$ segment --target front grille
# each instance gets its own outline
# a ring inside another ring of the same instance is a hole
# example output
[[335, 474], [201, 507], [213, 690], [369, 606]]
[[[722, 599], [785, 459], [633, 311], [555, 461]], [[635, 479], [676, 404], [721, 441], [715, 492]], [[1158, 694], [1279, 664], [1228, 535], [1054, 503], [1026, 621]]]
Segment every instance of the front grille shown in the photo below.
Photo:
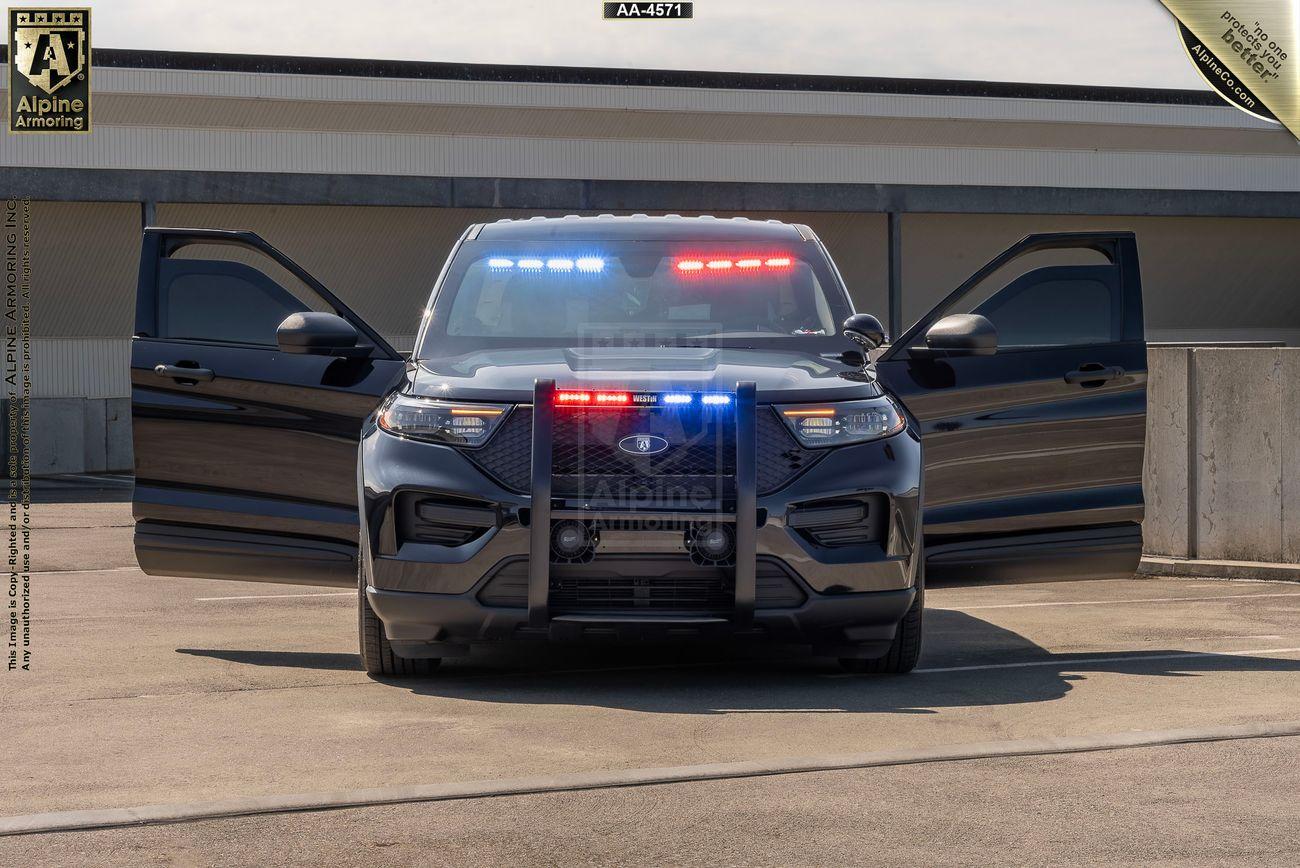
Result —
[[[708, 431], [702, 423], [694, 424], [683, 414], [669, 415], [672, 411], [635, 408], [626, 410], [565, 410], [555, 414], [552, 491], [555, 496], [583, 497], [592, 492], [607, 491], [615, 501], [661, 500], [664, 489], [706, 493], [726, 499], [734, 495], [734, 416], [719, 413], [714, 431]], [[506, 489], [526, 494], [530, 486], [532, 417], [529, 407], [517, 408], [486, 445], [463, 453], [489, 476]], [[826, 451], [803, 449], [770, 407], [757, 408], [757, 492], [764, 495], [785, 486], [824, 455]], [[620, 437], [643, 432], [665, 437], [673, 445], [659, 456], [630, 456], [616, 449]], [[645, 419], [641, 413], [663, 414], [659, 419]], [[689, 437], [704, 435], [690, 443]]]
[[[589, 564], [551, 565], [549, 603], [552, 614], [583, 614], [607, 612], [666, 612], [722, 615], [734, 609], [734, 579], [732, 569], [694, 566], [683, 556], [606, 555]], [[802, 605], [807, 596], [781, 562], [761, 557], [756, 564], [756, 609], [794, 608]], [[502, 565], [478, 592], [479, 601], [488, 606], [521, 608], [527, 605], [527, 560], [518, 558]]]
[[[554, 420], [552, 464], [553, 492], [606, 503], [650, 502], [683, 504], [734, 497], [735, 449], [735, 413], [704, 408], [687, 410], [659, 407], [632, 407], [624, 409], [588, 411], [576, 408], [556, 411]], [[618, 447], [627, 438], [630, 446], [639, 434], [663, 438], [669, 447], [658, 454], [631, 454]]]
[[552, 578], [549, 601], [552, 610], [555, 614], [646, 610], [669, 612], [726, 613], [734, 604], [734, 590], [728, 578], [719, 573], [712, 575], [670, 575], [640, 578], [614, 575]]

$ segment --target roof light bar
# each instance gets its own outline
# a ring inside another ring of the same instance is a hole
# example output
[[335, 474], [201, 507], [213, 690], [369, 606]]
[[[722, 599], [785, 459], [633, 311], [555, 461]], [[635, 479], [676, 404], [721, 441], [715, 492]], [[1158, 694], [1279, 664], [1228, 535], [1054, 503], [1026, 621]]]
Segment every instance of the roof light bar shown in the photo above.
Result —
[[737, 258], [723, 257], [712, 258], [697, 257], [688, 257], [676, 259], [674, 265], [675, 271], [688, 273], [699, 272], [723, 272], [735, 269], [751, 272], [762, 269], [783, 269], [792, 266], [793, 259], [788, 256], [764, 256], [749, 255]]
[[506, 257], [492, 257], [487, 260], [488, 267], [495, 270], [511, 269], [516, 268], [520, 270], [537, 272], [544, 269], [554, 272], [570, 272], [575, 270], [586, 273], [597, 273], [604, 270], [605, 261], [602, 257], [585, 256], [580, 258], [554, 257], [545, 259], [533, 257], [514, 259]]

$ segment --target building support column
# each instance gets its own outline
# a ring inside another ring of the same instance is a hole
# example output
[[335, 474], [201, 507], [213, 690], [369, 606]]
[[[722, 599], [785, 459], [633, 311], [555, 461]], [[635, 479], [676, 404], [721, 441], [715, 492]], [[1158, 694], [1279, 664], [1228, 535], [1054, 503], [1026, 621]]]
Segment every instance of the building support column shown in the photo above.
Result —
[[901, 214], [897, 211], [889, 211], [887, 217], [888, 307], [888, 340], [892, 341], [902, 333], [903, 321], [901, 227]]

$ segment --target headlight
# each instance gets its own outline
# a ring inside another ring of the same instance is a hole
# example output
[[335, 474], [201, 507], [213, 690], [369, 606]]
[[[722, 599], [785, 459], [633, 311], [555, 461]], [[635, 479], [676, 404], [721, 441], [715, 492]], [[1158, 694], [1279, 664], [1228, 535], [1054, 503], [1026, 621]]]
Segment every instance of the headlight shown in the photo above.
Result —
[[905, 426], [905, 419], [893, 401], [886, 397], [872, 399], [820, 404], [780, 405], [775, 408], [804, 447], [829, 447], [878, 439], [900, 432]]
[[377, 425], [388, 432], [402, 436], [460, 446], [476, 447], [484, 444], [505, 417], [511, 407], [504, 405], [469, 404], [399, 395], [395, 395], [380, 409]]

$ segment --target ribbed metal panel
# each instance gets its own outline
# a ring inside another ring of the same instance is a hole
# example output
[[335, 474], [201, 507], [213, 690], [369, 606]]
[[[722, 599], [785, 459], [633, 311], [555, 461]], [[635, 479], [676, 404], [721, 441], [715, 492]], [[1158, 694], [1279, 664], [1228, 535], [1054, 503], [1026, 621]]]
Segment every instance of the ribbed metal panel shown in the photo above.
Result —
[[[1201, 329], [1224, 335], [1217, 340], [1265, 338], [1300, 326], [1300, 221], [1250, 218], [1224, 219], [1151, 217], [1122, 218], [1093, 216], [905, 214], [902, 219], [906, 322], [915, 320], [989, 258], [1031, 232], [1128, 229], [1138, 237], [1147, 331], [1168, 341], [1173, 330]], [[1024, 268], [1050, 264], [1045, 257], [1024, 259]], [[1061, 263], [1060, 254], [1052, 254], [1050, 263]], [[999, 281], [1010, 280], [1010, 273], [1002, 273]]]
[[130, 393], [130, 339], [97, 338], [47, 339], [32, 340], [32, 397], [76, 397], [99, 398], [127, 397]]
[[1300, 157], [1258, 155], [987, 148], [764, 144], [570, 140], [554, 139], [136, 128], [101, 126], [89, 137], [10, 137], [4, 141], [5, 162], [18, 165], [124, 169], [339, 173], [394, 175], [758, 182], [927, 184], [1284, 191], [1300, 191]]
[[1163, 125], [937, 118], [756, 112], [715, 112], [378, 102], [348, 102], [172, 95], [107, 93], [96, 96], [96, 125], [316, 131], [439, 135], [622, 140], [877, 145], [1026, 148], [1296, 155], [1295, 142], [1275, 129], [1233, 129]]
[[141, 221], [141, 206], [131, 203], [55, 203], [38, 201], [32, 204], [31, 243], [32, 265], [32, 334], [37, 337], [103, 337], [125, 339], [131, 335], [134, 319], [133, 299], [138, 270]]
[[1165, 125], [1277, 130], [1273, 125], [1255, 119], [1226, 105], [1220, 107], [984, 97], [713, 89], [701, 88], [390, 79], [356, 77], [104, 68], [96, 71], [96, 92], [245, 97], [292, 100], [595, 108], [664, 111], [818, 114], [833, 116], [903, 117]]

